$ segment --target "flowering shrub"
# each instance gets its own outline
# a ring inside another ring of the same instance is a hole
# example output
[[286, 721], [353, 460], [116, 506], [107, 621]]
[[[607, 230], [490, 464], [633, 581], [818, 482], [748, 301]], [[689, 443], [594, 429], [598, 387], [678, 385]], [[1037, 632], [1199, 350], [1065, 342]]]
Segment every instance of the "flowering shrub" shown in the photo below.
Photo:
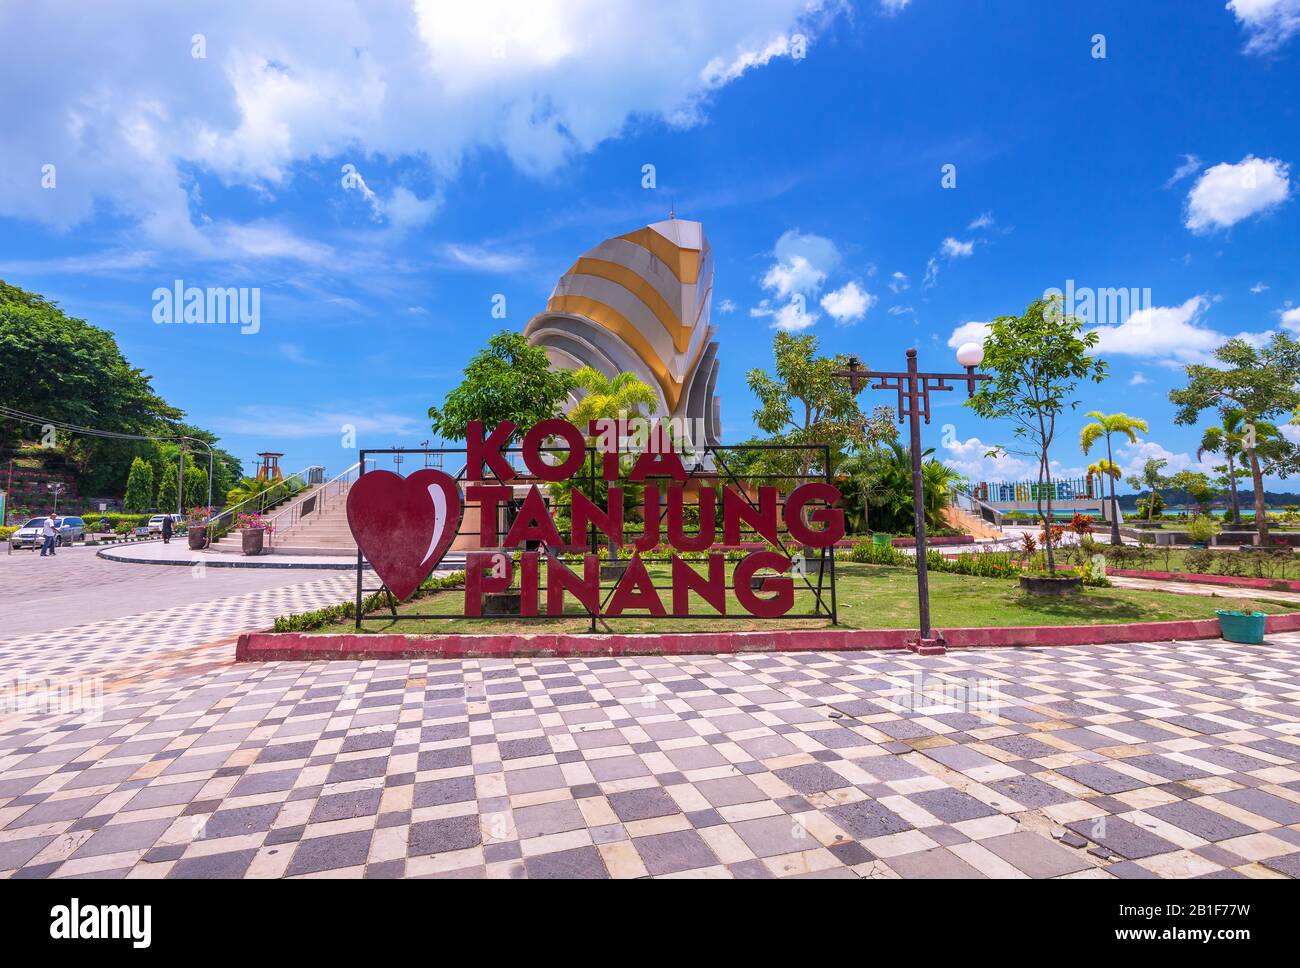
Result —
[[241, 512], [237, 514], [236, 527], [242, 530], [261, 530], [266, 531], [268, 535], [274, 532], [274, 526], [259, 513], [249, 513]]
[[1081, 536], [1090, 534], [1094, 531], [1092, 517], [1078, 512], [1075, 512], [1068, 527], [1073, 532]]

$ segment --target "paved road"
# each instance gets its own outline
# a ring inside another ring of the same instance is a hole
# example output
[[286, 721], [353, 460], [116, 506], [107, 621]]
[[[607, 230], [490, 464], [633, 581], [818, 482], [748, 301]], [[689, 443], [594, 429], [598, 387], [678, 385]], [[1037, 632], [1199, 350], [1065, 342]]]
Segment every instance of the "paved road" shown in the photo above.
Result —
[[0, 640], [189, 604], [218, 601], [229, 596], [318, 582], [329, 575], [340, 589], [347, 587], [347, 574], [308, 570], [204, 568], [200, 570], [174, 566], [134, 565], [97, 558], [94, 547], [75, 547], [60, 550], [54, 558], [41, 559], [38, 553], [22, 551], [0, 556]]
[[673, 657], [233, 664], [231, 635], [287, 611], [346, 598], [348, 577], [212, 571], [194, 580], [182, 569], [104, 563], [78, 551], [51, 561], [3, 562], [4, 594], [67, 613], [0, 646], [0, 877], [790, 877], [1300, 877], [1300, 634], [1278, 635], [1259, 647], [1212, 642], [967, 651], [927, 659], [904, 653], [771, 654]]

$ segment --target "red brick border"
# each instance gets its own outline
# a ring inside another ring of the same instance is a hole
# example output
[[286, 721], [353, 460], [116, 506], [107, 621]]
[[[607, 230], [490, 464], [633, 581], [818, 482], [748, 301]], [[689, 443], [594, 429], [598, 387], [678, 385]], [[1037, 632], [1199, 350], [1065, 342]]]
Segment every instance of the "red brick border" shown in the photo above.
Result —
[[[454, 634], [435, 636], [281, 633], [250, 633], [239, 636], [235, 661], [540, 656], [611, 656], [653, 654], [715, 654], [760, 652], [853, 651], [903, 649], [914, 645], [915, 631], [900, 629], [851, 630], [847, 629], [655, 634]], [[1217, 618], [1117, 625], [963, 628], [943, 630], [942, 636], [949, 648], [1059, 646], [1219, 638], [1220, 630]], [[1269, 632], [1300, 630], [1300, 612], [1269, 616], [1265, 625]]]
[[1173, 573], [1158, 571], [1118, 569], [1108, 569], [1107, 574], [1116, 576], [1206, 584], [1254, 588], [1279, 591], [1300, 591], [1300, 581], [1277, 579], [1218, 575], [1202, 573]]

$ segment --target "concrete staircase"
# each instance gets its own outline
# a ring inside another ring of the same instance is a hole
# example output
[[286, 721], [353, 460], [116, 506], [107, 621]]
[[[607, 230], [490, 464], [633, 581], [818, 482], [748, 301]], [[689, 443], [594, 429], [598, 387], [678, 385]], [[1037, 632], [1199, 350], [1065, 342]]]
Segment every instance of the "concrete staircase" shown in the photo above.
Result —
[[[358, 549], [347, 524], [346, 505], [349, 483], [342, 481], [298, 495], [294, 499], [295, 503], [301, 502], [315, 493], [320, 506], [311, 513], [289, 525], [279, 525], [266, 550], [270, 553], [288, 555], [341, 556], [354, 555]], [[238, 530], [216, 541], [212, 547], [216, 552], [242, 553], [242, 539]]]
[[983, 538], [994, 539], [1002, 537], [1002, 532], [998, 527], [963, 509], [955, 506], [949, 506], [943, 510], [944, 519], [951, 528], [973, 535], [977, 539]]

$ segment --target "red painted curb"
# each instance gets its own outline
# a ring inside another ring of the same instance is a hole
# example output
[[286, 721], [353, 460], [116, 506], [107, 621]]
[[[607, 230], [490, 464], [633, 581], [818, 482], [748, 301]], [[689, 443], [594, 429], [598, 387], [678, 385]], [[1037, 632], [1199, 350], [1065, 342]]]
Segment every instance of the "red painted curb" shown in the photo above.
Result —
[[1174, 573], [1158, 571], [1118, 569], [1108, 569], [1107, 574], [1128, 577], [1230, 586], [1257, 588], [1267, 590], [1300, 591], [1300, 581], [1193, 573]]
[[[905, 649], [916, 636], [915, 631], [903, 629], [828, 629], [648, 635], [610, 634], [454, 634], [434, 636], [280, 633], [245, 633], [238, 638], [236, 661], [503, 657], [716, 654], [759, 652], [854, 651]], [[941, 632], [947, 648], [1062, 646], [1220, 638], [1218, 619], [1203, 619], [1119, 625], [959, 628]], [[1270, 632], [1300, 630], [1299, 612], [1268, 616], [1265, 629]]]

